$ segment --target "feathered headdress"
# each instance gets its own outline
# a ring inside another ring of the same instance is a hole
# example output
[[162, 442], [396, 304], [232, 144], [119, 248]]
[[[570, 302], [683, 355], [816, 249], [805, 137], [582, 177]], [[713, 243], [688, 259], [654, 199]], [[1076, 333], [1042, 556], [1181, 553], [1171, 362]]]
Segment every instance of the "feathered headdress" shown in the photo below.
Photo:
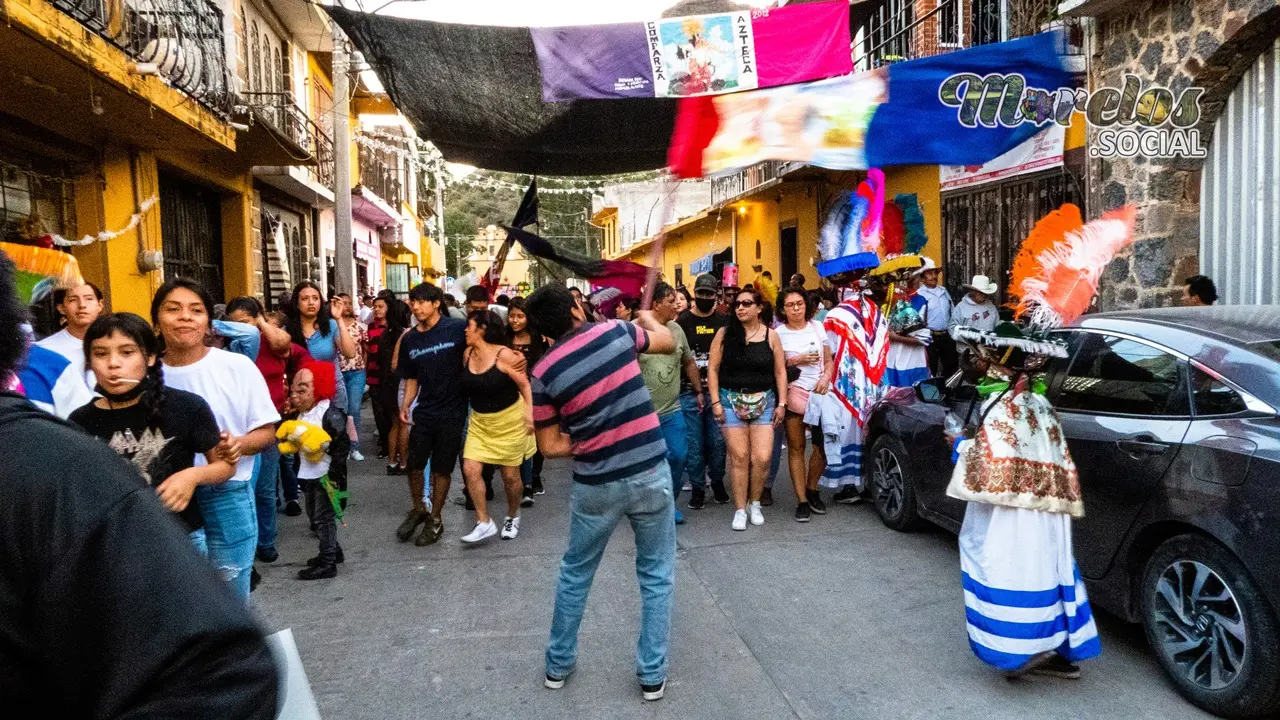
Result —
[[953, 328], [951, 335], [958, 341], [1003, 348], [1016, 348], [1032, 355], [1067, 357], [1066, 345], [1047, 332], [1072, 322], [1088, 309], [1096, 293], [1102, 273], [1117, 253], [1132, 242], [1136, 211], [1131, 205], [1111, 211], [1094, 221], [1085, 224], [1078, 206], [1066, 204], [1039, 220], [1022, 244], [1011, 269], [1010, 295], [1016, 299], [1013, 305], [1017, 317], [1026, 327], [1003, 323], [990, 333], [966, 327]]
[[1094, 221], [1085, 224], [1076, 205], [1066, 204], [1039, 221], [1023, 243], [1014, 261], [1011, 274], [1010, 294], [1017, 300], [1014, 306], [1016, 315], [1034, 329], [1045, 331], [1071, 323], [1088, 309], [1096, 293], [1102, 273], [1118, 252], [1132, 242], [1136, 211], [1131, 205], [1111, 211]]
[[881, 242], [885, 183], [883, 171], [871, 168], [856, 192], [844, 192], [833, 204], [820, 234], [819, 253], [824, 260], [816, 266], [822, 278], [846, 272], [876, 267], [881, 262], [877, 252]]

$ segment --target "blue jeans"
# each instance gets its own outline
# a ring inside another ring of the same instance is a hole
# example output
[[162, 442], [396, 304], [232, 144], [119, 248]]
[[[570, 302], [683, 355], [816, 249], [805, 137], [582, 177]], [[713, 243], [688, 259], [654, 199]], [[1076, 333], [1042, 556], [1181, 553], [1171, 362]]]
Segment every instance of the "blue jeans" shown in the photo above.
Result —
[[681, 405], [686, 424], [687, 455], [685, 469], [693, 489], [704, 490], [706, 486], [706, 475], [710, 475], [712, 488], [718, 493], [723, 493], [726, 462], [726, 451], [723, 436], [710, 407], [709, 393], [703, 393], [706, 411], [698, 413], [696, 396], [691, 393], [682, 393], [680, 397]]
[[681, 411], [674, 411], [658, 417], [667, 448], [666, 457], [672, 478], [673, 490], [673, 498], [678, 498], [682, 488], [683, 470], [687, 462], [688, 448], [687, 431], [685, 417]]
[[361, 370], [342, 371], [342, 380], [345, 386], [347, 401], [347, 414], [356, 421], [358, 425], [366, 382], [366, 370]]
[[218, 485], [205, 485], [197, 488], [195, 497], [203, 514], [210, 562], [219, 574], [243, 600], [248, 601], [250, 590], [250, 579], [257, 539], [257, 527], [254, 503], [254, 478], [247, 481], [228, 481]]
[[257, 456], [254, 488], [257, 525], [257, 548], [275, 550], [277, 532], [277, 482], [279, 478], [281, 465], [278, 447], [273, 442]]
[[772, 489], [780, 468], [781, 461], [783, 456], [782, 447], [785, 435], [785, 423], [775, 427], [773, 448], [769, 475], [767, 477], [765, 485], [766, 488]]
[[561, 562], [553, 619], [546, 655], [546, 673], [555, 677], [567, 677], [576, 667], [578, 632], [592, 581], [613, 530], [624, 517], [629, 521], [635, 534], [637, 575], [643, 604], [641, 626], [637, 647], [637, 673], [642, 684], [657, 684], [666, 680], [676, 551], [672, 482], [668, 464], [662, 463], [653, 468], [621, 479], [597, 485], [574, 482], [571, 493], [571, 520], [569, 544]]
[[189, 536], [193, 546], [202, 557], [208, 559], [208, 551], [206, 535], [203, 527], [194, 531], [190, 532]]
[[298, 459], [296, 455], [279, 455], [279, 477], [284, 499], [287, 502], [299, 500], [299, 485], [297, 477]]

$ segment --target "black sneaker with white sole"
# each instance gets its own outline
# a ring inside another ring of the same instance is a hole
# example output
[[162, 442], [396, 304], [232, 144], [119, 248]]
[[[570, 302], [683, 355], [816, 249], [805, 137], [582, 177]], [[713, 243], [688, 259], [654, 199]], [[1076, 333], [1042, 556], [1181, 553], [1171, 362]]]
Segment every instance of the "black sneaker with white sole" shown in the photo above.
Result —
[[549, 673], [545, 675], [544, 687], [548, 689], [559, 689], [563, 688], [568, 677], [567, 675], [563, 676], [555, 676]]
[[642, 693], [645, 701], [655, 701], [663, 698], [665, 691], [665, 680], [660, 683], [655, 685], [641, 684]]
[[521, 506], [525, 508], [531, 507], [535, 504], [534, 495], [534, 491], [532, 487], [528, 487], [523, 490]]
[[840, 504], [852, 505], [861, 501], [860, 491], [853, 485], [846, 485], [833, 496], [833, 501]]
[[796, 509], [794, 517], [797, 522], [806, 523], [810, 521], [811, 515], [811, 507], [809, 503], [799, 503]]
[[822, 499], [819, 490], [806, 491], [806, 498], [812, 512], [819, 515], [826, 514], [827, 510], [827, 506]]
[[691, 490], [690, 500], [687, 505], [688, 508], [694, 510], [700, 510], [704, 508], [706, 503], [705, 490], [696, 488]]

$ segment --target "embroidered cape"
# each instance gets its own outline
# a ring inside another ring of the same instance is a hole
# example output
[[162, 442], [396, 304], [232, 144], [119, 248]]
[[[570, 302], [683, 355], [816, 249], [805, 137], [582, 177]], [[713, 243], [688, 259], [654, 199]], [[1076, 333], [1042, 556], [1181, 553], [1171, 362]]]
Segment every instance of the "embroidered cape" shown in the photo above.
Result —
[[988, 400], [985, 420], [973, 439], [961, 441], [958, 451], [959, 458], [946, 494], [961, 500], [1083, 517], [1084, 509], [1076, 466], [1070, 455], [1062, 428], [1052, 406], [1044, 395], [1028, 390], [1025, 375], [1013, 390]]
[[879, 399], [888, 356], [888, 323], [876, 304], [863, 296], [857, 295], [847, 300], [829, 312], [823, 321], [833, 353], [836, 375], [830, 389], [853, 416], [859, 426], [865, 423], [871, 408]]

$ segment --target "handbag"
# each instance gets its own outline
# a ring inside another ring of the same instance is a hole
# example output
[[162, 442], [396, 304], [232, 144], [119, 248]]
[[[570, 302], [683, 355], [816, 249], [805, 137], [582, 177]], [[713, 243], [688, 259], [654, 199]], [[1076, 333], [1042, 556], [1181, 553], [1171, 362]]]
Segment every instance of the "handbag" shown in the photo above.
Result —
[[799, 378], [801, 374], [801, 369], [797, 366], [786, 366], [786, 376], [788, 384], [796, 382]]
[[730, 405], [738, 419], [744, 422], [751, 422], [759, 419], [763, 414], [768, 400], [769, 392], [741, 392], [729, 390], [726, 395]]

